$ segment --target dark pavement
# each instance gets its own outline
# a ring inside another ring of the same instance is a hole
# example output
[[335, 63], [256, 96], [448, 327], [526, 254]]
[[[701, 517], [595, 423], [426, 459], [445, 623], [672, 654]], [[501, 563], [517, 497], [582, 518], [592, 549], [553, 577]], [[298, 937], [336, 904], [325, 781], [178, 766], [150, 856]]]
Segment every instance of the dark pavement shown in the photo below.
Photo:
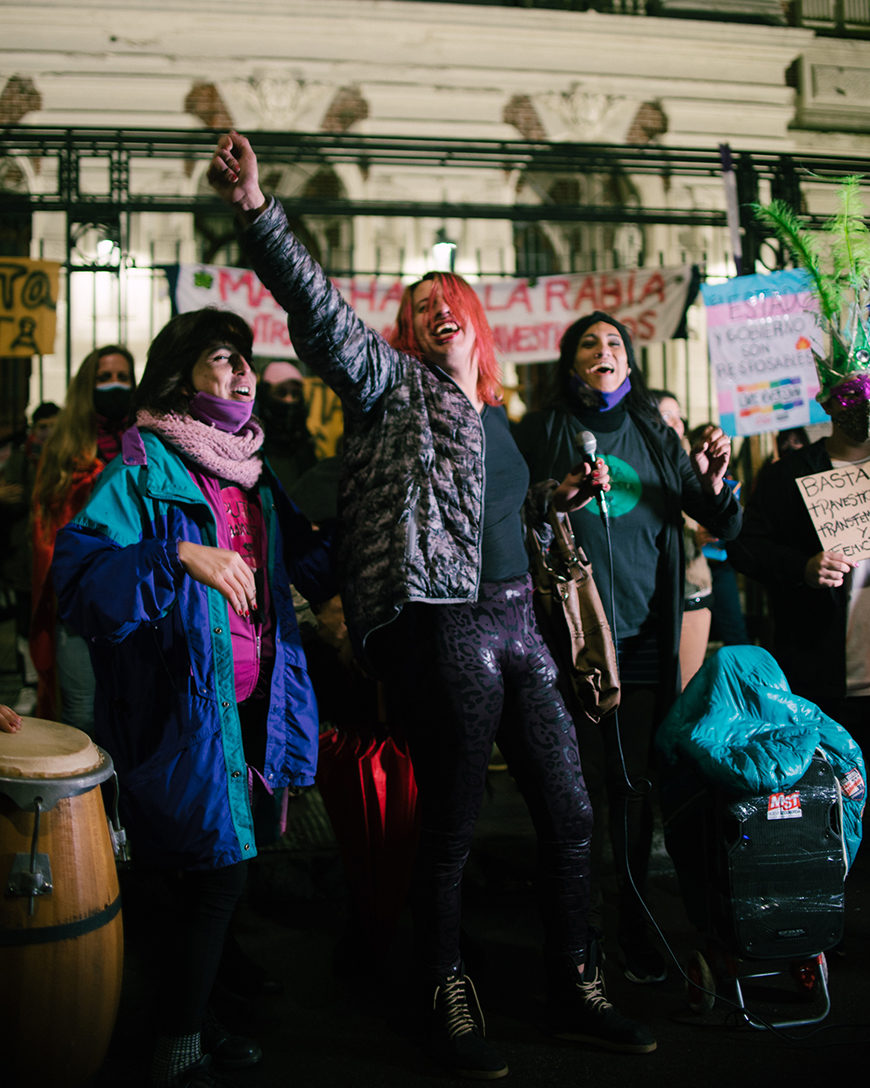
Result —
[[[534, 841], [524, 807], [507, 772], [495, 772], [466, 877], [466, 928], [469, 939], [468, 969], [476, 981], [487, 1019], [488, 1036], [502, 1050], [511, 1068], [507, 1083], [532, 1086], [658, 1084], [671, 1086], [748, 1086], [826, 1083], [863, 1078], [870, 1053], [870, 878], [858, 866], [847, 884], [845, 957], [830, 957], [831, 1012], [821, 1025], [772, 1031], [752, 1028], [721, 998], [707, 1015], [689, 1012], [680, 968], [700, 943], [685, 917], [672, 866], [660, 845], [656, 852], [649, 904], [676, 958], [665, 983], [643, 987], [625, 981], [610, 947], [608, 994], [620, 1009], [651, 1024], [658, 1040], [657, 1052], [640, 1056], [613, 1054], [550, 1041], [542, 1030], [546, 1023], [539, 955], [541, 932], [532, 889]], [[411, 952], [408, 919], [375, 968], [337, 949], [347, 918], [341, 868], [316, 795], [290, 807], [299, 829], [289, 849], [264, 854], [254, 863], [239, 938], [248, 953], [286, 986], [283, 996], [250, 1002], [222, 990], [218, 1006], [225, 1021], [257, 1035], [265, 1053], [261, 1066], [233, 1075], [242, 1088], [273, 1086], [426, 1086], [455, 1080], [427, 1064], [415, 1043], [408, 974]], [[141, 1027], [145, 1019], [132, 947], [116, 1037], [98, 1086], [141, 1084], [145, 1057]], [[773, 995], [746, 1002], [757, 1012], [792, 1020], [817, 1007], [789, 976]]]
[[[870, 1048], [870, 852], [867, 843], [847, 881], [844, 956], [829, 957], [831, 1012], [820, 1025], [770, 1031], [751, 1027], [720, 997], [709, 1014], [690, 1013], [680, 969], [700, 943], [685, 915], [673, 868], [658, 836], [648, 903], [675, 957], [665, 983], [641, 987], [623, 979], [612, 935], [606, 944], [609, 997], [622, 1011], [650, 1023], [659, 1042], [655, 1053], [638, 1056], [606, 1053], [547, 1039], [540, 956], [541, 930], [533, 896], [534, 839], [524, 806], [507, 772], [493, 772], [466, 877], [465, 898], [468, 970], [476, 982], [487, 1019], [488, 1036], [506, 1056], [511, 1072], [504, 1084], [541, 1087], [590, 1084], [602, 1088], [639, 1084], [682, 1086], [784, 1086], [851, 1082], [865, 1078]], [[372, 965], [364, 953], [337, 952], [348, 918], [342, 867], [317, 793], [291, 803], [291, 825], [282, 849], [265, 852], [253, 863], [237, 936], [247, 953], [285, 986], [280, 997], [245, 998], [222, 986], [215, 1004], [231, 1029], [258, 1037], [265, 1055], [258, 1066], [232, 1075], [241, 1088], [350, 1085], [354, 1088], [414, 1088], [458, 1081], [427, 1064], [415, 1042], [409, 974], [412, 948], [407, 914], [394, 941]], [[92, 1088], [144, 1087], [150, 1055], [146, 990], [148, 908], [130, 913], [121, 1008], [109, 1055]], [[788, 977], [776, 993], [746, 1002], [763, 1015], [778, 1012], [790, 1018], [818, 1006]], [[0, 701], [14, 702], [10, 672], [4, 671]]]

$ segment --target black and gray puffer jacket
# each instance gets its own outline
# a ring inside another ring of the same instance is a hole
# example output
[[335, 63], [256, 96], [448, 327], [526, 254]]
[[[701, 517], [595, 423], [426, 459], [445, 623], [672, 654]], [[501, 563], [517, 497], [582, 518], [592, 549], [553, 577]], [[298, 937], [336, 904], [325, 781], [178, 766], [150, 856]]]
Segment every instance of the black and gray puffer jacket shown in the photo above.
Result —
[[392, 621], [407, 602], [463, 602], [476, 600], [480, 575], [484, 480], [484, 438], [480, 415], [447, 373], [396, 350], [357, 316], [289, 228], [282, 206], [275, 199], [243, 233], [243, 242], [257, 275], [286, 311], [291, 339], [300, 360], [312, 368], [340, 397], [344, 409], [345, 433], [339, 507], [343, 523], [339, 556], [343, 575], [343, 602], [349, 627], [360, 647], [373, 631]]

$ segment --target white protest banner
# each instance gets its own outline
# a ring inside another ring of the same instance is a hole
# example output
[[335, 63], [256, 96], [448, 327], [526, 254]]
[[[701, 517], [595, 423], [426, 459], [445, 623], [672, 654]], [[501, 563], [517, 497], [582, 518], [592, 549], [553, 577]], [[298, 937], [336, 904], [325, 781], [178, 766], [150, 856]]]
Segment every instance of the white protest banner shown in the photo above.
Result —
[[[627, 325], [637, 345], [671, 339], [679, 333], [694, 282], [692, 265], [675, 268], [655, 268], [541, 277], [537, 279], [484, 279], [474, 283], [494, 333], [496, 349], [501, 358], [516, 363], [550, 361], [558, 357], [558, 344], [564, 330], [578, 317], [597, 309], [608, 312]], [[211, 305], [236, 311], [253, 327], [257, 355], [293, 356], [284, 313], [251, 270], [201, 265], [180, 265], [168, 270], [175, 308], [180, 312]], [[335, 279], [334, 283], [366, 324], [387, 335], [391, 331], [405, 284], [399, 277], [357, 277]]]
[[693, 282], [692, 265], [676, 268], [654, 268], [540, 277], [533, 282], [527, 279], [483, 280], [472, 284], [481, 300], [494, 334], [496, 350], [501, 357], [517, 364], [555, 360], [558, 356], [560, 339], [566, 328], [578, 318], [595, 310], [601, 310], [615, 317], [627, 326], [636, 345], [672, 339], [677, 334], [691, 299], [689, 295]]
[[826, 421], [827, 416], [814, 398], [819, 389], [812, 351], [823, 351], [821, 331], [816, 321], [817, 304], [809, 289], [809, 276], [801, 270], [735, 277], [724, 284], [700, 286], [707, 313], [709, 358], [716, 379], [721, 427], [731, 436], [745, 436]]
[[263, 285], [253, 271], [231, 267], [202, 265], [180, 265], [166, 268], [175, 312], [186, 312], [210, 306], [234, 311], [246, 320], [254, 332], [255, 349], [257, 354], [279, 358], [295, 357], [289, 338], [286, 314]]
[[840, 553], [853, 560], [861, 560], [870, 557], [870, 463], [842, 466], [796, 479], [798, 488], [818, 534], [822, 550]]

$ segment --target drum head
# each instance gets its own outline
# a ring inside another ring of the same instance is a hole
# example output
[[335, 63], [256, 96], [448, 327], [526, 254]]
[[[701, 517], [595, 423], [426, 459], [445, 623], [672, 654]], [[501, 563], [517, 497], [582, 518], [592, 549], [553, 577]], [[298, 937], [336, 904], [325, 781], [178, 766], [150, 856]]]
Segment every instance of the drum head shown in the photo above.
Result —
[[102, 761], [100, 750], [84, 732], [67, 725], [39, 718], [23, 717], [21, 729], [16, 733], [0, 732], [0, 776], [7, 778], [59, 778], [78, 775], [97, 769]]

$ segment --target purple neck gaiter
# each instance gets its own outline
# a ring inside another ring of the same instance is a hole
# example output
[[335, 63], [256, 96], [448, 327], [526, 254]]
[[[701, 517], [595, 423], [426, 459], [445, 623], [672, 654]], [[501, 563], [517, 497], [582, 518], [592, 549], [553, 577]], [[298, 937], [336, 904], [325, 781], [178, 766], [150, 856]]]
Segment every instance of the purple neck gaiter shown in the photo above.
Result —
[[616, 390], [609, 392], [604, 392], [594, 389], [581, 379], [575, 372], [571, 372], [569, 379], [569, 388], [571, 395], [584, 405], [594, 405], [601, 411], [608, 411], [621, 402], [631, 389], [630, 372]]
[[229, 400], [203, 392], [197, 392], [191, 399], [189, 403], [190, 414], [199, 421], [212, 425], [225, 432], [235, 434], [239, 432], [250, 419], [253, 411], [253, 402]]

